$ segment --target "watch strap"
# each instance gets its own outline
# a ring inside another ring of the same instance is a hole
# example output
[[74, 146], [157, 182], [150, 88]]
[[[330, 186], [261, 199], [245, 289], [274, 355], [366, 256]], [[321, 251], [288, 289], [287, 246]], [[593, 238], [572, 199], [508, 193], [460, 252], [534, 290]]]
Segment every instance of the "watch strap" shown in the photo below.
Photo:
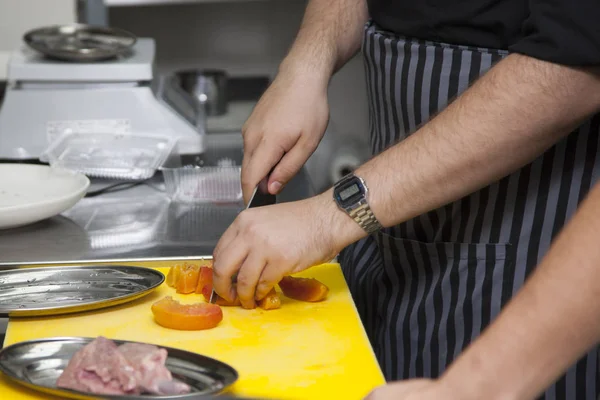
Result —
[[363, 229], [369, 234], [370, 234], [382, 228], [381, 224], [379, 222], [370, 208], [366, 201], [362, 201], [359, 206], [349, 212], [349, 214], [359, 225]]

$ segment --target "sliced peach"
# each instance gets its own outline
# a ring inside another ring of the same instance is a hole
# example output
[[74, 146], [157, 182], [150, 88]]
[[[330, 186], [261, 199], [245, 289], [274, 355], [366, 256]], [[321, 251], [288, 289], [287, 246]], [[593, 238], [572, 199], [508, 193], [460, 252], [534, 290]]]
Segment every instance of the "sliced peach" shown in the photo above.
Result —
[[279, 295], [275, 289], [276, 288], [272, 288], [271, 290], [262, 300], [258, 301], [258, 306], [263, 309], [266, 310], [276, 309], [280, 308], [281, 304], [281, 300]]
[[208, 301], [209, 303], [212, 290], [212, 284], [207, 284], [203, 286], [201, 292], [207, 303]]
[[329, 291], [328, 287], [319, 281], [313, 278], [306, 278], [286, 276], [278, 283], [284, 295], [290, 298], [301, 301], [310, 302], [316, 302], [324, 300], [327, 296]]
[[156, 323], [167, 328], [179, 330], [201, 330], [214, 328], [222, 321], [223, 317], [221, 308], [216, 304], [199, 303], [188, 305], [182, 304], [168, 296], [154, 303], [151, 308]]
[[170, 267], [166, 280], [167, 285], [171, 287], [176, 287], [180, 272], [181, 272], [183, 265], [179, 264], [177, 264], [171, 267]]
[[195, 293], [199, 294], [202, 293], [202, 289], [207, 285], [211, 285], [209, 286], [212, 287], [212, 283], [213, 277], [212, 272], [212, 268], [205, 266], [200, 266], [199, 271], [198, 281], [196, 286]]
[[179, 274], [176, 284], [176, 289], [177, 293], [187, 294], [192, 293], [196, 290], [197, 285], [199, 276], [199, 268], [197, 265], [187, 264], [183, 270]]

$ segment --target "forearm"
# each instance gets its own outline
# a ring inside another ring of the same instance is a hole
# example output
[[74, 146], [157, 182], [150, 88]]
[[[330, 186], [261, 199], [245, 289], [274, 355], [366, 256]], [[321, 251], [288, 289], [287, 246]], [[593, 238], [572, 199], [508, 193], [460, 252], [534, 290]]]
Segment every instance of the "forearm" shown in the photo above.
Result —
[[450, 368], [441, 381], [465, 395], [461, 398], [512, 399], [533, 399], [555, 380], [588, 349], [600, 341], [600, 249], [597, 242], [600, 235], [600, 186], [596, 185], [575, 216], [560, 235], [545, 258], [521, 290], [484, 334], [465, 351]]
[[280, 71], [290, 71], [317, 79], [326, 84], [335, 71], [345, 64], [360, 48], [362, 29], [368, 18], [366, 0], [310, 0], [307, 6], [300, 30], [290, 51], [280, 66]]
[[499, 63], [442, 112], [407, 139], [389, 149], [371, 160], [357, 170], [371, 188], [369, 202], [375, 214], [385, 227], [394, 225], [458, 199], [514, 171], [533, 160], [554, 144], [600, 107], [600, 79], [598, 74], [588, 70], [579, 70], [536, 60], [525, 56], [512, 55]]
[[[461, 198], [507, 175], [533, 160], [580, 124], [587, 117], [600, 109], [600, 70], [578, 69], [554, 64], [515, 54], [500, 62], [439, 114], [409, 137], [375, 157], [356, 170], [356, 174], [364, 178], [369, 188], [369, 205], [383, 226], [392, 226]], [[320, 196], [324, 214], [331, 214], [331, 223], [339, 230], [334, 243], [339, 250], [365, 236], [365, 232], [360, 229], [354, 221], [336, 207], [330, 190]]]

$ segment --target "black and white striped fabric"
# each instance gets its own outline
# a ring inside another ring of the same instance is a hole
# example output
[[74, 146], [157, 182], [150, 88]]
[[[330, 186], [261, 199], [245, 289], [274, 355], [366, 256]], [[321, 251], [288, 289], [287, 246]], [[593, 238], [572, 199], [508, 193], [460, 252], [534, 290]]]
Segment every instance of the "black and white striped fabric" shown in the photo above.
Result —
[[[528, 275], [547, 251], [553, 238], [572, 215], [598, 176], [600, 169], [599, 141], [600, 117], [596, 116], [524, 168], [463, 199], [394, 227], [383, 230], [345, 249], [340, 256], [344, 272], [369, 336], [387, 380], [396, 380], [417, 377], [438, 377], [459, 354], [497, 315], [502, 307], [519, 289]], [[374, 154], [407, 137], [506, 55], [506, 51], [457, 46], [403, 38], [381, 30], [370, 22], [366, 27], [363, 45], [369, 99], [371, 145]], [[545, 393], [545, 399], [598, 399], [598, 349], [594, 349]]]

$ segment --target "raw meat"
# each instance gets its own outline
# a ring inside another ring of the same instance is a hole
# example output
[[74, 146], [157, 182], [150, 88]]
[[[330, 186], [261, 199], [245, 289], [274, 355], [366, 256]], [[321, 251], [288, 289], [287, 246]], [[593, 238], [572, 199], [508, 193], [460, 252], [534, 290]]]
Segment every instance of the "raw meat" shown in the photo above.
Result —
[[136, 380], [133, 367], [119, 350], [115, 343], [103, 337], [99, 337], [84, 347], [74, 355], [57, 381], [57, 386], [87, 392], [99, 394], [129, 394], [138, 393]]
[[188, 393], [190, 390], [189, 386], [182, 382], [174, 381], [171, 374], [165, 366], [167, 351], [152, 345], [129, 343], [117, 347], [115, 343], [103, 337], [98, 337], [75, 354], [57, 381], [57, 387], [72, 389], [80, 391], [98, 394], [135, 394], [146, 393], [167, 395]]
[[190, 389], [184, 382], [174, 381], [170, 372], [165, 366], [165, 362], [167, 358], [167, 350], [148, 344], [127, 343], [119, 346], [119, 350], [134, 367], [136, 375], [137, 385], [143, 392], [168, 395], [188, 393]]

